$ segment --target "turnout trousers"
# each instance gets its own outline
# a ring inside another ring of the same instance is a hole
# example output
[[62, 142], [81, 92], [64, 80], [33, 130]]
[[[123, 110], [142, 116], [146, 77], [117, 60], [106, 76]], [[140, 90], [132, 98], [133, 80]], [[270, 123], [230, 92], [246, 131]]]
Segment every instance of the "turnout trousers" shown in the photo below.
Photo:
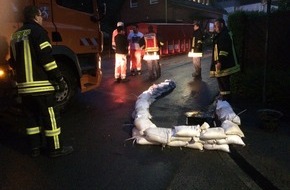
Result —
[[218, 87], [219, 85], [220, 94], [223, 100], [225, 100], [229, 102], [231, 101], [231, 97], [230, 80], [230, 75], [226, 76], [220, 77], [217, 77]]
[[60, 133], [61, 133], [59, 121], [60, 116], [59, 111], [54, 108], [56, 102], [54, 94], [50, 94], [46, 95], [42, 95], [32, 96], [33, 95], [22, 96], [22, 109], [24, 114], [27, 119], [26, 127], [26, 131], [30, 145], [31, 149], [38, 148], [42, 147], [44, 142], [43, 139], [43, 135], [46, 142], [46, 148], [52, 151], [61, 148], [60, 141]]
[[193, 77], [200, 77], [201, 79], [201, 58], [199, 57], [193, 57], [193, 64], [194, 70]]

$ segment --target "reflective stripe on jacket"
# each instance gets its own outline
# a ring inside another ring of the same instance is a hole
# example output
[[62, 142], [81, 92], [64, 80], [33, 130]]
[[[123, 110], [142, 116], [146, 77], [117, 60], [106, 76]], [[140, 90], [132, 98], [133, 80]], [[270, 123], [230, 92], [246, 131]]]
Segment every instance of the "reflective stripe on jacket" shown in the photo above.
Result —
[[[236, 53], [234, 47], [232, 36], [231, 32], [230, 32], [226, 29], [225, 29], [220, 33], [218, 34], [214, 37], [212, 61], [210, 69], [210, 77], [220, 77], [230, 75], [239, 71], [240, 71], [240, 66], [237, 61], [237, 58]], [[221, 68], [220, 70], [216, 70], [215, 64], [218, 62], [222, 63], [221, 64]]]
[[201, 53], [202, 53], [203, 49], [202, 51], [203, 37], [203, 35], [200, 29], [197, 30], [193, 32], [192, 42], [192, 46], [191, 48], [192, 52]]
[[26, 22], [21, 28], [12, 35], [11, 40], [11, 57], [12, 61], [11, 65], [16, 72], [16, 79], [18, 86], [18, 93], [23, 94], [46, 93], [55, 91], [53, 84], [61, 75], [56, 63], [51, 53], [52, 51], [52, 47], [46, 31], [38, 24], [34, 22]]

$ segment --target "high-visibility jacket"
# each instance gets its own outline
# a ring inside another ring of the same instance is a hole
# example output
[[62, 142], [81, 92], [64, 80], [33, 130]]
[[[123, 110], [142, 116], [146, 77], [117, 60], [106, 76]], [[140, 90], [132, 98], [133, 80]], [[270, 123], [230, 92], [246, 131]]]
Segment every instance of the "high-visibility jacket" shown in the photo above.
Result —
[[[233, 41], [232, 34], [227, 28], [224, 28], [221, 32], [214, 37], [213, 42], [213, 48], [212, 61], [210, 69], [210, 77], [218, 77], [227, 76], [237, 72], [240, 71], [240, 67], [238, 63]], [[220, 70], [216, 70], [215, 64], [218, 62], [222, 63], [221, 64], [221, 68]]]
[[58, 81], [61, 76], [61, 74], [54, 59], [52, 55], [52, 47], [46, 30], [40, 25], [33, 21], [25, 22], [22, 27], [13, 34], [12, 34], [10, 46], [11, 54], [11, 64], [12, 68], [16, 71], [16, 80], [19, 94], [42, 94], [51, 93], [55, 91], [53, 83]]

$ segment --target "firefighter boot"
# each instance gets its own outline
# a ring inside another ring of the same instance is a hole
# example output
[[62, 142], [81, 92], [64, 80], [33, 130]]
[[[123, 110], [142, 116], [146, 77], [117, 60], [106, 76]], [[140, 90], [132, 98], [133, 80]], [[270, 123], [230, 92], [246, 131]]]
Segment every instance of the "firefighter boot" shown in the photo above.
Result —
[[40, 154], [41, 153], [40, 148], [33, 148], [30, 153], [31, 157], [38, 157]]
[[62, 148], [56, 149], [49, 152], [49, 157], [52, 157], [53, 158], [67, 155], [73, 152], [73, 147], [71, 146], [63, 146]]

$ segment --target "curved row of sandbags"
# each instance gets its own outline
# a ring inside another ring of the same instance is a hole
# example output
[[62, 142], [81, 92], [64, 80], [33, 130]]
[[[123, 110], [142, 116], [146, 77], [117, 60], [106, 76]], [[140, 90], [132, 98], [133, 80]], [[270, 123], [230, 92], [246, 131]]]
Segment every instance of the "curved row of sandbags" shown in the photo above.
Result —
[[132, 115], [134, 122], [134, 126], [132, 130], [132, 138], [135, 143], [142, 145], [158, 145], [167, 146], [184, 147], [201, 150], [207, 149], [208, 150], [221, 150], [230, 153], [229, 144], [235, 144], [245, 146], [245, 144], [242, 139], [244, 135], [239, 126], [241, 123], [239, 116], [235, 114], [232, 108], [228, 102], [219, 100], [216, 101], [216, 114], [222, 125], [218, 127], [211, 127], [206, 122], [201, 125], [181, 125], [170, 128], [165, 128], [157, 127], [151, 120], [152, 117], [149, 111], [150, 105], [158, 98], [172, 91], [176, 86], [172, 80], [166, 80], [159, 84], [150, 86], [148, 90], [139, 95], [135, 105], [135, 109]]

